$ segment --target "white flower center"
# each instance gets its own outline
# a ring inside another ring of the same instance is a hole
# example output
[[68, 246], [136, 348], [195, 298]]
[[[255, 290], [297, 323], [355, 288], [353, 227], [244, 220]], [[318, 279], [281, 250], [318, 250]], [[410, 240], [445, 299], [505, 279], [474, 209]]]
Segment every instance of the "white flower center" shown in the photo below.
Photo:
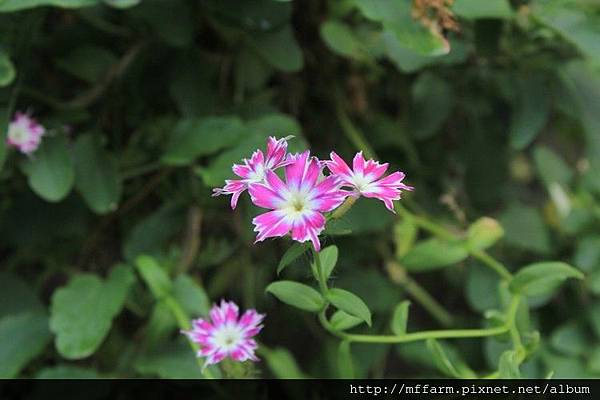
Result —
[[352, 181], [357, 190], [360, 192], [364, 191], [368, 189], [370, 184], [372, 183], [371, 180], [362, 174], [358, 173], [355, 173], [352, 178]]
[[243, 339], [243, 333], [237, 325], [223, 325], [214, 335], [214, 344], [220, 348], [226, 351], [231, 351], [238, 347], [240, 343]]
[[308, 212], [312, 211], [314, 207], [311, 200], [310, 191], [305, 189], [299, 188], [301, 189], [294, 189], [287, 193], [284, 197], [285, 199], [281, 205], [280, 209], [284, 211], [289, 218], [294, 219], [299, 219]]
[[251, 172], [249, 175], [248, 179], [254, 182], [263, 182], [266, 176], [265, 169], [264, 165], [260, 164], [256, 166], [256, 170]]
[[11, 140], [15, 142], [20, 143], [24, 142], [28, 139], [29, 135], [27, 131], [25, 129], [20, 126], [15, 126], [9, 130], [8, 135]]

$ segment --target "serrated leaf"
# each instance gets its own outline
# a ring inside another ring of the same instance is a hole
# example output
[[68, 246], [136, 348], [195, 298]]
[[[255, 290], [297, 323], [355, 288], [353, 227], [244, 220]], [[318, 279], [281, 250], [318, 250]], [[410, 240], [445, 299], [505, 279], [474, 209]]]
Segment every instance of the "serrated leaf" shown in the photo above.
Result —
[[153, 257], [144, 255], [137, 257], [135, 263], [138, 271], [156, 299], [161, 299], [170, 295], [172, 290], [172, 281], [167, 273]]
[[401, 265], [409, 271], [416, 272], [428, 271], [448, 266], [462, 261], [468, 257], [468, 252], [463, 242], [459, 241], [446, 241], [436, 238], [432, 238], [417, 243], [400, 261]]
[[584, 278], [584, 274], [564, 262], [541, 262], [529, 265], [519, 270], [510, 283], [509, 287], [512, 292], [530, 296], [535, 296], [550, 292], [556, 288], [567, 279], [571, 278], [580, 279]]
[[337, 308], [363, 320], [371, 327], [371, 313], [368, 307], [360, 297], [349, 291], [337, 288], [333, 288], [328, 291], [327, 295], [327, 299]]
[[391, 331], [396, 335], [402, 335], [406, 334], [409, 310], [409, 307], [411, 303], [410, 301], [403, 301], [395, 307], [390, 324]]
[[286, 250], [279, 263], [277, 269], [277, 273], [278, 275], [290, 264], [307, 251], [308, 247], [303, 243], [294, 243], [291, 247]]
[[32, 158], [24, 165], [24, 169], [28, 177], [28, 181], [30, 186], [34, 192], [44, 199], [51, 202], [57, 202], [65, 198], [69, 193], [74, 183], [75, 173], [73, 160], [69, 151], [67, 141], [65, 135], [59, 135], [52, 137], [44, 137], [40, 146], [37, 150]]
[[135, 278], [130, 268], [121, 264], [113, 269], [108, 278], [104, 281], [94, 274], [83, 274], [71, 279], [67, 285], [55, 291], [52, 297], [50, 327], [56, 335], [56, 348], [62, 356], [68, 359], [81, 359], [93, 354], [98, 348], [110, 330], [113, 318], [119, 313], [124, 303], [127, 293]]
[[362, 319], [349, 314], [341, 310], [337, 310], [332, 316], [330, 320], [330, 323], [333, 329], [336, 330], [341, 331], [349, 329], [362, 323], [363, 321]]
[[300, 309], [311, 312], [317, 312], [321, 310], [325, 303], [321, 294], [311, 287], [306, 285], [291, 281], [277, 281], [279, 282], [274, 282], [267, 286], [266, 291], [272, 294], [280, 300], [285, 303]]
[[75, 145], [75, 186], [84, 199], [88, 206], [95, 212], [99, 214], [104, 214], [116, 210], [122, 193], [122, 184], [118, 169], [118, 163], [116, 157], [105, 150], [100, 142], [99, 136], [94, 134], [86, 134], [79, 137]]

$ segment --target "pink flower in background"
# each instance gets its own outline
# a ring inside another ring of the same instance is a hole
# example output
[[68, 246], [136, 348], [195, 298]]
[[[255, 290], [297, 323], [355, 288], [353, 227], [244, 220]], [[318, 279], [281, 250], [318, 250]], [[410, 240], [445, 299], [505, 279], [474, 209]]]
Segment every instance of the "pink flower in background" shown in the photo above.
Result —
[[16, 112], [13, 120], [9, 125], [7, 137], [7, 144], [18, 149], [21, 152], [28, 155], [34, 152], [40, 145], [42, 136], [45, 134], [45, 128], [34, 119], [24, 113]]
[[242, 179], [236, 180], [226, 180], [224, 188], [219, 188], [213, 189], [213, 196], [224, 195], [232, 195], [231, 202], [232, 209], [235, 209], [240, 195], [246, 190], [251, 183], [264, 182], [265, 176], [267, 171], [272, 171], [287, 164], [286, 156], [287, 146], [286, 138], [278, 139], [274, 137], [269, 137], [267, 143], [267, 152], [266, 157], [261, 150], [256, 150], [250, 159], [244, 159], [244, 164], [234, 164], [232, 168], [234, 173]]
[[238, 306], [234, 303], [222, 300], [220, 306], [215, 304], [209, 312], [210, 320], [200, 319], [192, 320], [192, 330], [182, 332], [192, 341], [199, 345], [198, 357], [206, 357], [205, 366], [218, 363], [227, 357], [242, 362], [247, 360], [258, 361], [254, 353], [257, 347], [256, 341], [252, 338], [258, 334], [262, 328], [261, 323], [265, 316], [251, 309], [246, 311], [240, 318]]
[[253, 220], [255, 227], [254, 231], [258, 233], [256, 241], [261, 241], [270, 237], [280, 237], [291, 233], [291, 238], [302, 243], [311, 240], [316, 250], [320, 251], [320, 244], [318, 236], [324, 228], [326, 220], [322, 213], [330, 211], [338, 207], [344, 200], [349, 193], [341, 190], [338, 178], [333, 176], [323, 177], [321, 163], [314, 157], [309, 156], [311, 152], [307, 151], [298, 155], [288, 157], [289, 164], [285, 166], [285, 172], [286, 182], [284, 182], [271, 170], [266, 171], [266, 178], [264, 183], [252, 183], [248, 186], [253, 203], [260, 207], [273, 210], [257, 216]]
[[365, 160], [361, 151], [356, 154], [353, 161], [353, 168], [351, 169], [342, 158], [338, 156], [334, 151], [330, 153], [331, 160], [326, 162], [328, 168], [333, 175], [338, 177], [341, 181], [343, 186], [353, 188], [356, 196], [361, 195], [368, 198], [375, 198], [381, 200], [390, 211], [395, 212], [394, 209], [393, 201], [401, 199], [401, 190], [411, 191], [414, 188], [401, 183], [406, 175], [402, 172], [395, 172], [383, 178], [382, 177], [388, 168], [388, 163], [380, 164], [373, 160]]

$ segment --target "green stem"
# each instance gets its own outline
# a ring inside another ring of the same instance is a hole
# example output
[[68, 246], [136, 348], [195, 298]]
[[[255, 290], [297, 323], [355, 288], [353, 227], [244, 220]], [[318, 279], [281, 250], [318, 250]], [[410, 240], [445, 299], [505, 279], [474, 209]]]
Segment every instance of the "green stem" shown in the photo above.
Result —
[[464, 338], [495, 336], [505, 333], [509, 330], [509, 326], [500, 326], [500, 327], [481, 329], [442, 330], [420, 331], [422, 332], [409, 333], [402, 335], [372, 335], [348, 334], [341, 332], [337, 332], [338, 336], [342, 338], [353, 342], [372, 343], [403, 343], [433, 339]]
[[328, 289], [325, 276], [319, 254], [314, 247], [311, 247], [316, 268], [316, 277], [319, 284], [319, 287], [323, 296], [326, 296]]
[[[178, 325], [181, 330], [188, 330], [191, 328], [190, 319], [179, 303], [171, 296], [168, 296], [162, 300], [168, 306], [176, 320]], [[200, 366], [202, 375], [207, 379], [215, 379], [215, 377], [209, 369], [204, 366], [200, 359], [197, 359], [198, 365]], [[198, 347], [192, 340], [187, 340], [195, 355], [198, 351]]]
[[453, 325], [453, 318], [448, 311], [445, 310], [443, 306], [439, 303], [422, 287], [415, 281], [407, 276], [404, 285], [405, 290], [439, 322], [442, 326], [449, 327]]
[[330, 219], [338, 219], [345, 215], [355, 203], [357, 201], [358, 197], [351, 195], [352, 196], [348, 196], [342, 205], [339, 207], [331, 214]]
[[471, 250], [470, 252], [471, 256], [479, 260], [499, 274], [502, 278], [508, 281], [512, 280], [512, 275], [503, 265], [488, 254], [484, 251], [480, 250]]

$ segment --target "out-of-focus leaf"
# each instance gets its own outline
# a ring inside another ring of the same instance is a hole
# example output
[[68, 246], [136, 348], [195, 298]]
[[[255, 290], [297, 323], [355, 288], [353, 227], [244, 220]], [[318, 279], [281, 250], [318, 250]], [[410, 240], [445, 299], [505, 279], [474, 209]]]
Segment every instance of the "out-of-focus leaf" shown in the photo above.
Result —
[[173, 296], [182, 307], [187, 314], [191, 317], [206, 316], [209, 314], [210, 302], [206, 293], [203, 288], [198, 285], [191, 277], [181, 274], [173, 281], [172, 292]]
[[309, 249], [304, 243], [299, 243], [295, 242], [292, 246], [288, 248], [282, 257], [278, 265], [277, 270], [277, 274], [280, 274], [283, 269], [297, 259]]
[[400, 258], [407, 254], [413, 248], [418, 232], [418, 227], [414, 221], [413, 217], [409, 215], [403, 215], [401, 221], [395, 224], [394, 229], [394, 240], [396, 248], [396, 256]]
[[548, 148], [543, 146], [537, 146], [534, 151], [534, 158], [538, 172], [546, 186], [550, 186], [555, 182], [567, 187], [573, 176], [573, 173], [570, 167], [554, 152]]
[[406, 333], [408, 320], [410, 301], [403, 301], [395, 307], [390, 325], [392, 332], [396, 335], [402, 335]]
[[291, 281], [277, 281], [279, 282], [274, 282], [267, 286], [266, 291], [272, 294], [280, 300], [285, 303], [300, 309], [311, 312], [318, 312], [323, 308], [324, 300], [320, 293], [311, 287], [306, 285]]
[[56, 60], [55, 63], [59, 68], [84, 81], [93, 84], [104, 77], [110, 67], [119, 60], [110, 50], [102, 47], [90, 45], [85, 45], [75, 49], [64, 56]]
[[26, 364], [40, 353], [51, 339], [51, 335], [48, 326], [48, 318], [45, 313], [35, 312], [26, 312], [14, 315], [6, 316], [0, 319], [0, 361], [0, 378], [14, 378]]
[[589, 348], [590, 343], [587, 338], [585, 329], [582, 325], [575, 322], [569, 322], [561, 326], [554, 331], [550, 339], [550, 342], [554, 349], [566, 355], [575, 357], [584, 354]]
[[330, 320], [331, 327], [336, 330], [346, 330], [358, 325], [364, 321], [362, 319], [349, 314], [341, 310], [337, 310], [332, 316]]
[[577, 244], [573, 260], [573, 264], [580, 269], [586, 272], [590, 272], [594, 270], [600, 270], [600, 235], [596, 235], [592, 236], [588, 236], [581, 239]]
[[361, 41], [357, 38], [352, 30], [346, 24], [333, 20], [329, 20], [321, 25], [320, 30], [321, 37], [331, 50], [343, 56], [353, 58], [357, 60], [364, 60], [368, 58], [368, 54]]
[[534, 208], [518, 204], [511, 204], [498, 219], [505, 231], [505, 242], [515, 247], [541, 254], [548, 254], [550, 251], [550, 238], [546, 227], [538, 211]]
[[501, 225], [494, 219], [487, 217], [482, 217], [470, 225], [467, 232], [467, 243], [470, 248], [480, 250], [485, 249], [494, 245], [504, 235], [504, 231]]
[[266, 61], [274, 67], [285, 72], [296, 72], [302, 69], [304, 63], [302, 52], [295, 39], [292, 31], [291, 26], [287, 25], [277, 30], [263, 33], [255, 35], [250, 39], [253, 46], [257, 53], [261, 55]]
[[75, 177], [74, 163], [69, 150], [67, 141], [65, 135], [59, 135], [52, 137], [44, 137], [40, 146], [35, 153], [35, 157], [32, 157], [23, 167], [28, 177], [28, 181], [30, 186], [34, 192], [44, 199], [51, 202], [57, 202], [65, 198], [71, 190], [74, 183]]
[[109, 5], [109, 6], [121, 9], [123, 9], [135, 6], [141, 3], [142, 0], [103, 0], [105, 4]]
[[278, 347], [274, 349], [263, 349], [262, 353], [269, 368], [278, 379], [303, 379], [307, 377], [300, 369], [292, 354], [285, 348]]
[[511, 116], [510, 137], [510, 143], [514, 149], [521, 150], [528, 146], [535, 138], [544, 126], [550, 113], [550, 101], [549, 84], [544, 80], [535, 76], [529, 76], [518, 81], [517, 86], [518, 91]]
[[371, 327], [371, 313], [368, 307], [361, 298], [349, 291], [337, 288], [333, 288], [328, 291], [327, 298], [331, 303], [339, 309], [364, 320]]
[[0, 272], [0, 317], [19, 314], [25, 312], [41, 312], [45, 309], [42, 304], [31, 287], [23, 280], [12, 274], [4, 272]]
[[56, 348], [62, 356], [68, 359], [81, 359], [93, 354], [98, 348], [110, 330], [113, 318], [119, 313], [124, 303], [127, 293], [135, 278], [130, 268], [124, 265], [119, 265], [112, 270], [107, 280], [103, 281], [99, 277], [89, 274], [83, 274], [75, 277], [67, 285], [55, 291], [52, 297], [50, 328], [56, 335]]
[[133, 15], [148, 23], [163, 41], [168, 44], [175, 47], [185, 47], [192, 43], [194, 30], [193, 15], [188, 3], [182, 0], [152, 0], [143, 2], [140, 6], [132, 8], [129, 12]]
[[156, 299], [161, 299], [170, 295], [172, 290], [173, 285], [170, 278], [167, 273], [159, 264], [155, 259], [149, 256], [144, 255], [137, 257], [135, 263], [138, 271], [152, 292]]
[[445, 267], [462, 261], [468, 257], [468, 252], [463, 241], [446, 241], [436, 238], [432, 238], [420, 242], [415, 245], [412, 250], [405, 255], [400, 261], [401, 265], [409, 271], [418, 272], [423, 272]]
[[36, 376], [36, 379], [98, 379], [102, 377], [95, 369], [65, 364], [59, 365], [42, 369]]
[[42, 6], [51, 6], [67, 8], [77, 8], [89, 6], [97, 4], [101, 0], [2, 0], [0, 3], [0, 12], [11, 12]]
[[565, 263], [559, 262], [539, 262], [524, 267], [517, 272], [511, 282], [509, 286], [512, 292], [532, 296], [539, 295], [551, 291], [557, 287], [568, 278], [584, 279], [584, 275], [581, 272]]
[[419, 140], [429, 138], [437, 133], [451, 112], [453, 105], [453, 94], [451, 86], [445, 80], [440, 78], [433, 74], [427, 72], [420, 75], [413, 84], [411, 91], [413, 103], [411, 110], [411, 133]]
[[475, 374], [453, 351], [452, 355], [448, 353], [448, 348], [444, 348], [441, 343], [434, 339], [427, 339], [427, 347], [433, 357], [436, 367], [445, 375], [454, 378], [475, 378]]
[[458, 16], [469, 19], [494, 18], [510, 18], [513, 14], [509, 0], [488, 0], [484, 1], [476, 0], [457, 0], [452, 4], [452, 9]]
[[466, 284], [466, 296], [469, 304], [475, 311], [483, 312], [500, 307], [500, 301], [498, 287], [500, 280], [497, 274], [489, 268], [476, 263], [469, 263], [468, 266]]
[[[8, 55], [0, 48], [0, 88], [9, 85], [14, 79], [16, 75], [16, 71], [13, 64]], [[0, 11], [3, 4], [0, 1]]]
[[122, 191], [122, 183], [119, 175], [117, 159], [103, 148], [98, 135], [90, 134], [86, 134], [79, 137], [75, 145], [75, 186], [91, 209], [98, 214], [104, 214], [116, 210]]
[[191, 163], [198, 157], [211, 154], [223, 149], [234, 145], [242, 138], [245, 132], [243, 124], [237, 117], [230, 116], [228, 117], [211, 117], [199, 119], [186, 119], [179, 122], [176, 127], [162, 158], [162, 162], [169, 165], [186, 165]]
[[176, 341], [169, 342], [149, 350], [141, 355], [135, 362], [135, 370], [142, 375], [155, 376], [164, 379], [202, 379], [203, 377], [201, 370], [194, 353], [182, 338]]

